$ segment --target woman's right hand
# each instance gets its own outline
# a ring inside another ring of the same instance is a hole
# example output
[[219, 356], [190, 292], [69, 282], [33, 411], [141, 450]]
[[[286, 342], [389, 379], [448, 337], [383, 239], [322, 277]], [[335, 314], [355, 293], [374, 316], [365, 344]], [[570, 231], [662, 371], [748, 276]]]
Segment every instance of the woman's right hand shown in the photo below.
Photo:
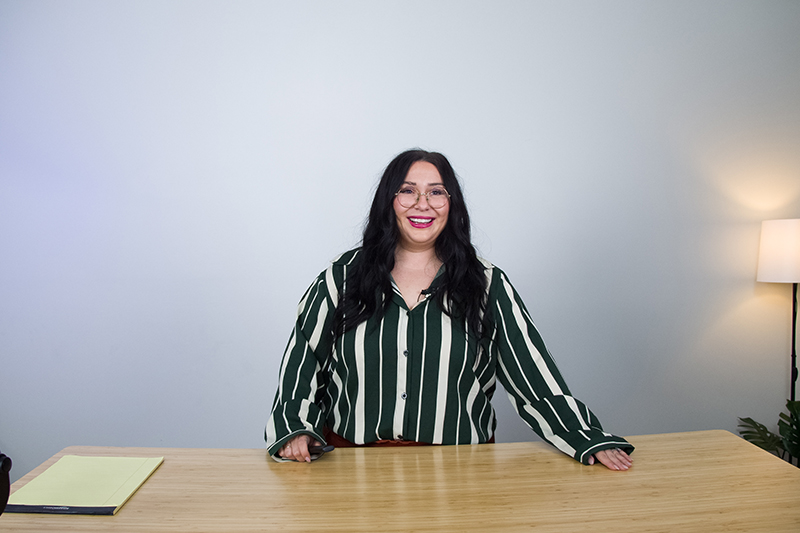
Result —
[[314, 445], [318, 446], [322, 444], [311, 436], [306, 434], [302, 434], [295, 437], [290, 440], [278, 450], [278, 455], [285, 459], [288, 459], [300, 462], [311, 462], [311, 455], [308, 449], [308, 447]]

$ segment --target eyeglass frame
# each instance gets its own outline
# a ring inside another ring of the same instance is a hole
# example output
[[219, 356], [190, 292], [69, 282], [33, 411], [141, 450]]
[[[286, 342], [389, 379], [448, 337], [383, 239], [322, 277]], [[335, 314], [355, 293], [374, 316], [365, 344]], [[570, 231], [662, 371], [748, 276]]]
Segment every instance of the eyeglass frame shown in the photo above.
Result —
[[398, 196], [402, 190], [406, 187], [408, 187], [415, 191], [417, 196], [416, 201], [410, 206], [402, 206], [409, 209], [415, 206], [419, 203], [421, 197], [424, 196], [426, 197], [426, 202], [430, 205], [430, 200], [429, 193], [439, 190], [443, 190], [447, 198], [445, 204], [437, 208], [431, 206], [432, 209], [440, 209], [444, 207], [449, 201], [451, 197], [449, 193], [444, 186], [437, 186], [425, 193], [421, 193], [415, 186], [410, 185], [406, 186], [401, 186], [399, 190], [395, 194], [395, 196], [402, 205]]

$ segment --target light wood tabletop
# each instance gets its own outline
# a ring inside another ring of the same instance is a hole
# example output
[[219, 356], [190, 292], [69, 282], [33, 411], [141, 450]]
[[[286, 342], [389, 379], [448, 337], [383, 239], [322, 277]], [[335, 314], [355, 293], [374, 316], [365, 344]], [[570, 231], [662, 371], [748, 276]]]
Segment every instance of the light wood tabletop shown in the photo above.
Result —
[[276, 463], [261, 449], [124, 448], [79, 446], [66, 448], [14, 484], [11, 491], [18, 489], [64, 454], [111, 456], [165, 456], [164, 463], [115, 516], [40, 515], [4, 513], [0, 518], [0, 531], [17, 531], [486, 531], [533, 530], [539, 532], [663, 532], [686, 531], [799, 532], [800, 524], [800, 470], [727, 432], [718, 430], [628, 437], [637, 448], [632, 469], [626, 472], [612, 472], [599, 465], [585, 467], [542, 443], [512, 443], [456, 446], [338, 449], [312, 464]]

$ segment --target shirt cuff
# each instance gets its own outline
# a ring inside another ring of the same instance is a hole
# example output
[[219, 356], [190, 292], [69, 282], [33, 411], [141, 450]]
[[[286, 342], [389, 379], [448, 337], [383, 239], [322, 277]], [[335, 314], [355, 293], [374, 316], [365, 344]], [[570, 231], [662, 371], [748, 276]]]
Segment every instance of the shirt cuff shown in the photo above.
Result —
[[589, 459], [596, 453], [603, 450], [612, 449], [620, 449], [629, 454], [633, 452], [635, 448], [623, 438], [615, 436], [601, 442], [589, 443], [586, 448], [580, 450], [576, 450], [575, 459], [585, 465], [589, 465]]

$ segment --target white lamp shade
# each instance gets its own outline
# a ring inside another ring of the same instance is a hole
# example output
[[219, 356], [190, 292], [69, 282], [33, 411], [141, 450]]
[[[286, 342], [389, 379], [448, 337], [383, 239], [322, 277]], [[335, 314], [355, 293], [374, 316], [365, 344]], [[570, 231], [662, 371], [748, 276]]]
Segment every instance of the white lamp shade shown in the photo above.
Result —
[[764, 220], [762, 225], [758, 264], [757, 281], [763, 282], [796, 283], [800, 282], [800, 219]]

